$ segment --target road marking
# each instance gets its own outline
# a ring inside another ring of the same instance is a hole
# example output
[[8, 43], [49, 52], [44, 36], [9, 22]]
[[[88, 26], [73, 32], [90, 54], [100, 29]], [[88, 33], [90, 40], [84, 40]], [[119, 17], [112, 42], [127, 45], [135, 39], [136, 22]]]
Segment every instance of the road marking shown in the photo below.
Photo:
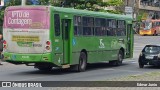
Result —
[[130, 63], [137, 63], [139, 62], [133, 61]]
[[135, 63], [139, 63], [135, 60], [126, 60], [124, 61], [123, 62]]
[[132, 60], [123, 59], [125, 60], [122, 62], [129, 62], [136, 61], [132, 59]]
[[7, 62], [0, 62], [3, 64], [10, 64]]
[[127, 70], [122, 69], [124, 70], [120, 69], [116, 69], [118, 68], [114, 69], [101, 69], [104, 70], [109, 71], [107, 70], [111, 71], [109, 70], [116, 71], [114, 70], [118, 71], [116, 70], [120, 71], [131, 72], [141, 72], [143, 71], [139, 71]]
[[102, 70], [106, 70], [111, 71], [116, 70], [112, 68], [108, 68], [110, 69], [100, 69]]

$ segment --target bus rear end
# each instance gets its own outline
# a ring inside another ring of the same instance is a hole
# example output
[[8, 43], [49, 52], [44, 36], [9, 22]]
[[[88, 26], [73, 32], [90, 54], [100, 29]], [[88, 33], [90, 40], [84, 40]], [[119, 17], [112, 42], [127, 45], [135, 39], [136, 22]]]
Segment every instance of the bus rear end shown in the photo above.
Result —
[[36, 7], [32, 6], [32, 7], [27, 6], [27, 7], [16, 6], [12, 6], [7, 8], [6, 7], [4, 18], [3, 30], [4, 42], [4, 59], [8, 62], [15, 64], [25, 64], [29, 65], [31, 63], [45, 63], [43, 62], [50, 63], [51, 61], [51, 41], [49, 37], [49, 26], [50, 28], [49, 22], [49, 18], [50, 16], [48, 7]]
[[157, 35], [156, 28], [154, 26], [152, 21], [151, 20], [147, 21], [148, 20], [144, 21], [141, 23], [141, 24], [139, 32], [140, 35]]

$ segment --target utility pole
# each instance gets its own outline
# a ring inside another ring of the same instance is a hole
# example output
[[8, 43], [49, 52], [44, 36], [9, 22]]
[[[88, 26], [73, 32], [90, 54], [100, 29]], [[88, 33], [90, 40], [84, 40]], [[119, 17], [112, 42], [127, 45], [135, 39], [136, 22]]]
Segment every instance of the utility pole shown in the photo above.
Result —
[[21, 3], [22, 6], [25, 6], [26, 4], [26, 0], [22, 0]]

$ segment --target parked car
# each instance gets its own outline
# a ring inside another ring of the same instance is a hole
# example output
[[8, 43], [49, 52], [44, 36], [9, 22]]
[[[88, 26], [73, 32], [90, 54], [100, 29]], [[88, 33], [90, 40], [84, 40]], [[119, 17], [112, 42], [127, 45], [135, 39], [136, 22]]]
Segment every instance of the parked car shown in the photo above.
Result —
[[145, 66], [143, 65], [153, 65], [157, 66], [160, 65], [160, 46], [156, 45], [146, 45], [141, 52], [139, 56], [139, 61], [138, 59], [139, 65], [139, 67], [142, 68]]

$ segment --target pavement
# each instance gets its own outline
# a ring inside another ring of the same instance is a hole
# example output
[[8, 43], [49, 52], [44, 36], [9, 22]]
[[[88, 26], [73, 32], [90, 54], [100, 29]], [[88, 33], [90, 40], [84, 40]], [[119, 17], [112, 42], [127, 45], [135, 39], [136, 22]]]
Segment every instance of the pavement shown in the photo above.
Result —
[[[158, 87], [52, 87], [48, 88], [41, 88], [37, 90], [45, 90], [43, 89], [48, 90], [160, 90], [160, 88]], [[153, 72], [148, 72], [144, 74], [136, 74], [135, 76], [135, 74], [122, 77], [118, 78], [107, 79], [106, 77], [106, 80], [104, 78], [104, 81], [155, 81], [160, 81], [160, 72], [158, 71], [151, 71]], [[134, 58], [138, 58], [138, 56], [140, 52], [140, 51], [147, 42], [147, 44], [151, 43], [148, 39], [148, 37], [142, 37], [138, 37], [140, 35], [135, 35], [137, 38], [138, 36], [137, 40], [139, 40], [142, 38], [145, 40], [141, 41], [141, 43], [135, 43], [136, 50], [134, 50], [135, 54], [134, 53]], [[17, 66], [6, 62], [1, 62], [5, 65], [0, 66], [0, 71], [4, 71], [9, 69], [9, 71], [13, 70], [18, 67]], [[151, 70], [158, 69], [156, 70], [160, 69], [160, 68], [149, 68], [147, 67], [146, 69], [138, 70], [141, 72], [144, 70]], [[155, 42], [152, 42], [154, 43], [156, 42], [159, 43], [159, 39], [154, 40], [156, 39], [153, 38], [158, 38], [156, 37], [152, 37]], [[123, 71], [116, 68], [117, 71], [121, 72]], [[16, 88], [12, 88], [12, 90], [19, 90]], [[56, 76], [51, 74], [53, 78]], [[95, 72], [98, 73], [104, 74], [101, 72]], [[78, 75], [76, 74], [72, 74], [73, 76]], [[113, 70], [106, 70], [108, 72]], [[19, 67], [19, 68], [24, 66], [23, 65]], [[34, 90], [32, 87], [31, 90]], [[20, 90], [23, 88], [19, 88]], [[126, 69], [125, 67], [123, 70]], [[135, 62], [134, 62], [132, 63], [137, 63]], [[23, 90], [25, 90], [24, 87]], [[28, 90], [28, 88], [25, 89]], [[2, 89], [1, 87], [0, 90]], [[115, 73], [117, 74], [119, 73], [117, 73]], [[18, 75], [17, 73], [16, 75]], [[5, 90], [4, 88], [3, 90]], [[20, 78], [20, 75], [19, 76]]]
[[[19, 66], [6, 62], [4, 61], [0, 62], [4, 65], [0, 65], [0, 72], [6, 71], [4, 72], [9, 71], [17, 70], [18, 67], [20, 68], [25, 66], [26, 67], [25, 65], [19, 65]], [[0, 81], [1, 81], [1, 80], [0, 79]], [[1, 89], [0, 88], [0, 90], [1, 90]]]
[[[147, 86], [140, 87], [142, 86], [138, 87], [139, 86], [135, 87], [62, 87], [64, 88], [60, 87], [52, 88], [46, 90], [160, 90], [160, 88], [158, 87], [145, 87]], [[141, 82], [146, 81], [150, 83], [151, 80], [151, 82], [154, 81], [160, 81], [160, 72], [149, 72], [151, 73], [147, 73], [139, 75], [133, 75], [125, 77], [119, 78], [115, 78], [107, 81], [139, 81]], [[160, 82], [158, 82], [157, 86], [158, 84], [160, 87], [159, 83]], [[155, 83], [156, 85], [156, 82]]]
[[[156, 90], [160, 90], [160, 88], [158, 87], [51, 87], [49, 88], [45, 88], [45, 90]], [[152, 72], [148, 72], [144, 74], [131, 75], [119, 78], [115, 78], [103, 80], [106, 81], [160, 81], [160, 72], [156, 71]], [[11, 69], [17, 68], [17, 66], [6, 62], [1, 62], [5, 65], [1, 65], [0, 68], [1, 68], [0, 71], [3, 71], [7, 69], [7, 70], [9, 69], [13, 70]], [[41, 89], [38, 90], [44, 90], [42, 87]], [[34, 88], [30, 89], [33, 90], [34, 90]], [[28, 90], [27, 88], [26, 90]], [[1, 90], [1, 87], [0, 89]]]

